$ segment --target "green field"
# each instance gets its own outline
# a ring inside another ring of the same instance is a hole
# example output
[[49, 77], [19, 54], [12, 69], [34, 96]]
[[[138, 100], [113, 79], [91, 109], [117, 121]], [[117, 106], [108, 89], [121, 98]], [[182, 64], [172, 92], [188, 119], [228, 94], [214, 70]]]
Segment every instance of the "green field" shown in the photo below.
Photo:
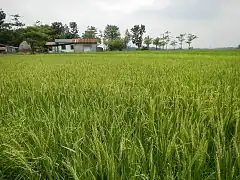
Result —
[[0, 179], [92, 179], [127, 180], [131, 179], [148, 180], [203, 180], [227, 180], [240, 180], [240, 51], [198, 51], [188, 51], [111, 52], [105, 53], [34, 55], [0, 55]]

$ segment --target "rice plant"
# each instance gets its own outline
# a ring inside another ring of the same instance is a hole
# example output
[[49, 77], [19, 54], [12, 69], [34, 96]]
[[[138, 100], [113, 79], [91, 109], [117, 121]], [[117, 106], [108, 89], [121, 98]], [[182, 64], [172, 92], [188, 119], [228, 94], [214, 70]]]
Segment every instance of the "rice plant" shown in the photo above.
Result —
[[131, 52], [75, 54], [31, 55], [0, 56], [0, 179], [48, 179], [52, 180], [61, 179], [117, 179], [128, 180], [140, 179], [149, 180], [153, 179], [170, 180], [202, 179], [235, 180], [240, 179], [240, 51], [168, 51], [162, 52], [154, 51], [152, 52]]

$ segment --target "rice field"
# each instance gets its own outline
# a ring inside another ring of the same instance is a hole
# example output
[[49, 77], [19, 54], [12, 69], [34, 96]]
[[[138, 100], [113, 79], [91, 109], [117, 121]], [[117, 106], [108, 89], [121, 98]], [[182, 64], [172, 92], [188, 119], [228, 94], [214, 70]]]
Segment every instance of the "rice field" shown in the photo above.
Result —
[[138, 52], [121, 52], [70, 54], [33, 55], [0, 55], [0, 179], [38, 179], [61, 180], [65, 179], [126, 180], [216, 180], [240, 180], [240, 51], [234, 50], [225, 51], [201, 50], [192, 51], [160, 51]]

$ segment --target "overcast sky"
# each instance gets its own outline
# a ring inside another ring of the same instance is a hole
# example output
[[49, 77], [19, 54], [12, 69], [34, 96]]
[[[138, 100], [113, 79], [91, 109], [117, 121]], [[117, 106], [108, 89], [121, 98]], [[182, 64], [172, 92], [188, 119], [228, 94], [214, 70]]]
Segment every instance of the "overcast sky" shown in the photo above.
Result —
[[24, 23], [31, 25], [38, 20], [45, 24], [49, 24], [55, 21], [60, 21], [67, 24], [71, 21], [76, 21], [78, 25], [80, 34], [85, 30], [87, 26], [91, 25], [103, 30], [107, 24], [111, 24], [118, 25], [123, 33], [127, 27], [130, 29], [134, 24], [142, 24], [146, 25], [146, 35], [154, 37], [158, 36], [167, 30], [171, 32], [174, 37], [181, 33], [193, 33], [200, 37], [195, 41], [193, 45], [200, 48], [209, 48], [229, 46], [233, 46], [235, 47], [240, 44], [240, 0], [5, 0], [1, 0], [0, 6], [8, 15], [13, 14], [20, 14]]

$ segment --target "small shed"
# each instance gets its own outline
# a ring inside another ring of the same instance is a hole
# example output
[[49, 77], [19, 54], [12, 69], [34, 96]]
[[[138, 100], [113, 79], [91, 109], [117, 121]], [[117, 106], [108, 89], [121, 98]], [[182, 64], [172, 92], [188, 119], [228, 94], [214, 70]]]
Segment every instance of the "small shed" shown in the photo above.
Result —
[[5, 53], [3, 54], [8, 53], [16, 53], [16, 50], [17, 48], [13, 46], [3, 45], [5, 44], [0, 44], [0, 53]]

